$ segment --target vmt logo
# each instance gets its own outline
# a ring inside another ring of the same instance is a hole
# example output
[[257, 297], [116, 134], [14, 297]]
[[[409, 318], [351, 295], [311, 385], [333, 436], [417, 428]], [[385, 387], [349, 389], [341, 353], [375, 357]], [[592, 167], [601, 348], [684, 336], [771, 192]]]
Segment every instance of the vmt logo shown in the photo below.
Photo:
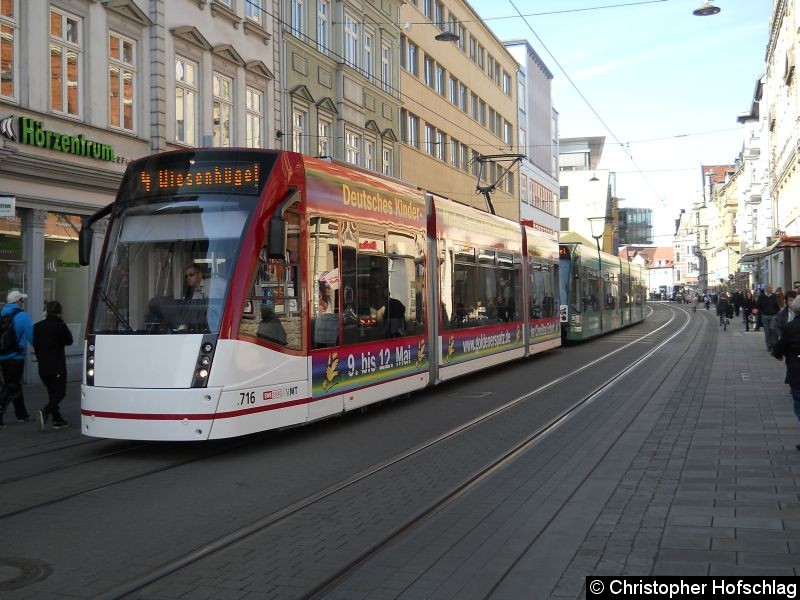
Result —
[[12, 115], [0, 121], [0, 134], [9, 139], [13, 141], [17, 141], [17, 138], [13, 128], [13, 122], [14, 116]]

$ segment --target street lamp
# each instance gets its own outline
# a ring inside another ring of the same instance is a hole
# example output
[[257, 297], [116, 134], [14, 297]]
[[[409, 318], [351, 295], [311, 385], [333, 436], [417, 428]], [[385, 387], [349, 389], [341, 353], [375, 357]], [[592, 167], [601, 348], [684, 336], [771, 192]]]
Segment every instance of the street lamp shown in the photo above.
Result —
[[603, 282], [602, 263], [600, 245], [600, 239], [604, 236], [605, 225], [607, 221], [605, 217], [591, 217], [586, 219], [590, 222], [591, 235], [595, 239], [598, 256], [598, 267], [600, 287], [600, 330], [603, 331], [603, 315], [605, 306], [605, 298]]
[[704, 5], [698, 8], [693, 11], [693, 15], [698, 16], [709, 16], [717, 14], [720, 12], [720, 8], [712, 5], [709, 0], [705, 0]]

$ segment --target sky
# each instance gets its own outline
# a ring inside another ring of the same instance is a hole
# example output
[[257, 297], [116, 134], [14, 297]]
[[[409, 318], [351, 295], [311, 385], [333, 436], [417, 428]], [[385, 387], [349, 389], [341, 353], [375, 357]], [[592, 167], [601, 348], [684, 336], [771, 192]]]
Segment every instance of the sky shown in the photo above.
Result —
[[772, 0], [718, 0], [711, 3], [722, 10], [714, 16], [697, 17], [692, 14], [705, 0], [467, 0], [500, 40], [526, 38], [554, 76], [552, 85], [553, 107], [559, 112], [560, 137], [606, 136], [602, 167], [617, 172], [617, 195], [626, 200], [620, 206], [653, 208], [655, 244], [670, 245], [676, 217], [702, 196], [701, 164], [733, 164], [742, 149], [743, 127], [736, 118], [750, 110], [756, 83], [764, 71]]

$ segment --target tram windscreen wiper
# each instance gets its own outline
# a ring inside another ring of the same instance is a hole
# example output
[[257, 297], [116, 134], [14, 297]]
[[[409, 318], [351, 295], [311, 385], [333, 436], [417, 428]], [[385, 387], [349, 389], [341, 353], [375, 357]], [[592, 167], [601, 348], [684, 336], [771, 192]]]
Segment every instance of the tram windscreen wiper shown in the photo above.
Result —
[[114, 303], [110, 300], [104, 289], [98, 287], [98, 295], [112, 313], [124, 327], [126, 332], [132, 332], [133, 330], [129, 322]]

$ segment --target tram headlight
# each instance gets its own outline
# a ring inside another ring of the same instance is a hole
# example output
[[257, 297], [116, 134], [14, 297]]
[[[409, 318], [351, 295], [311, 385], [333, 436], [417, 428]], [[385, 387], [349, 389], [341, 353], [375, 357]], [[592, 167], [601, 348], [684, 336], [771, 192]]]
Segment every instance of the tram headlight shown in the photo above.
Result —
[[215, 348], [216, 337], [212, 334], [206, 334], [201, 342], [192, 383], [192, 388], [202, 388], [207, 386]]
[[95, 350], [94, 336], [87, 337], [85, 364], [85, 374], [86, 384], [92, 386], [94, 385], [95, 368], [95, 358], [94, 354]]

